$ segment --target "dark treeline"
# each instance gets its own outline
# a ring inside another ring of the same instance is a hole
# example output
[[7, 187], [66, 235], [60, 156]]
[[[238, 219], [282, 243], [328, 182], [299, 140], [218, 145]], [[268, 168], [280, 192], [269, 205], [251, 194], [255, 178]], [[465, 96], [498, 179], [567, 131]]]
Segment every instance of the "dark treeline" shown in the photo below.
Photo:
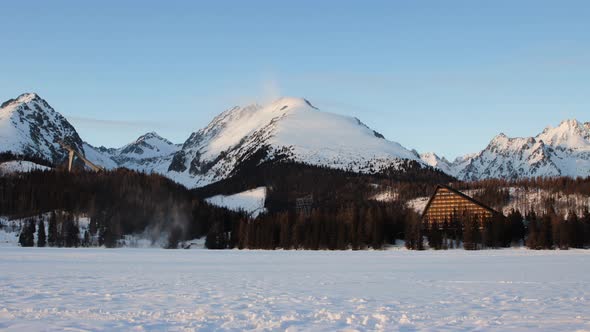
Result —
[[[310, 165], [287, 161], [275, 162], [266, 162], [255, 167], [244, 168], [232, 176], [228, 178], [194, 190], [198, 196], [207, 197], [217, 194], [229, 194], [261, 186], [271, 186], [279, 182], [287, 183], [293, 186], [292, 190], [295, 192], [314, 189], [318, 191], [333, 190], [336, 185], [342, 182], [346, 183], [354, 181], [366, 184], [371, 183], [383, 185], [395, 185], [406, 184], [415, 197], [427, 194], [423, 187], [426, 183], [432, 190], [436, 184], [454, 182], [454, 178], [430, 167], [426, 168], [420, 166], [414, 162], [406, 162], [397, 168], [392, 167], [383, 169], [373, 174], [360, 173], [347, 170], [341, 170], [323, 166]], [[313, 184], [319, 185], [314, 188]]]
[[333, 209], [327, 208], [315, 208], [308, 214], [287, 211], [264, 215], [254, 220], [242, 220], [233, 226], [232, 233], [236, 235], [232, 245], [241, 248], [272, 249], [310, 249], [314, 250], [323, 249], [337, 250], [350, 249], [382, 248], [384, 244], [392, 244], [397, 239], [404, 239], [405, 222], [409, 214], [416, 213], [396, 204], [384, 204], [377, 202], [366, 202], [360, 205], [348, 205]]
[[[35, 172], [0, 178], [0, 214], [18, 218], [49, 212], [58, 211], [56, 241], [47, 241], [49, 246], [78, 246], [93, 245], [116, 246], [123, 235], [147, 231], [155, 237], [165, 232], [169, 235], [169, 247], [174, 247], [180, 241], [207, 236], [206, 245], [210, 248], [259, 248], [346, 249], [379, 248], [404, 237], [406, 219], [418, 219], [417, 214], [399, 202], [378, 202], [369, 198], [386, 187], [403, 186], [415, 196], [423, 195], [434, 188], [437, 182], [450, 179], [436, 171], [428, 181], [412, 183], [409, 179], [397, 176], [392, 170], [389, 177], [382, 175], [360, 175], [356, 173], [282, 162], [279, 167], [263, 167], [257, 171], [257, 176], [239, 177], [195, 191], [190, 191], [163, 177], [124, 170], [96, 173], [79, 171], [71, 174], [63, 171]], [[245, 215], [209, 206], [201, 198], [223, 193], [231, 193], [254, 187], [262, 184], [268, 188], [266, 203], [267, 213], [253, 220]], [[69, 219], [76, 220], [77, 214], [90, 217], [89, 234], [80, 234], [80, 243], [64, 240], [68, 237]], [[295, 207], [297, 198], [308, 195], [313, 197], [309, 213], [297, 213]]]
[[430, 248], [437, 249], [451, 249], [463, 246], [465, 250], [492, 249], [524, 245], [531, 249], [555, 249], [590, 248], [590, 214], [587, 210], [581, 218], [572, 211], [565, 216], [557, 214], [554, 210], [539, 216], [532, 210], [524, 216], [518, 211], [512, 210], [506, 217], [498, 215], [482, 224], [474, 218], [468, 218], [458, 217], [438, 224], [416, 226], [408, 225], [410, 231], [406, 235], [406, 246], [410, 249], [422, 250], [425, 244], [419, 240], [423, 238]]
[[[416, 170], [412, 173], [420, 173], [419, 181], [411, 181], [412, 175], [403, 171], [390, 169], [378, 174], [368, 175], [322, 167], [312, 166], [286, 162], [282, 162], [262, 166], [206, 187], [195, 190], [196, 195], [206, 197], [220, 193], [229, 194], [264, 185], [267, 189], [265, 205], [268, 212], [253, 220], [243, 219], [236, 223], [220, 223], [211, 230], [211, 242], [208, 237], [207, 246], [211, 248], [228, 248], [232, 247], [266, 249], [346, 249], [381, 248], [385, 245], [393, 243], [397, 239], [404, 240], [407, 220], [416, 220], [420, 217], [413, 210], [406, 208], [402, 200], [391, 202], [379, 202], [371, 198], [376, 194], [383, 192], [384, 188], [390, 188], [405, 197], [416, 197], [430, 194], [440, 181], [451, 181], [450, 177], [432, 169]], [[296, 210], [297, 200], [305, 197], [310, 197], [309, 211], [304, 212]], [[409, 169], [417, 165], [408, 164], [405, 169]]]
[[[549, 201], [544, 211], [527, 212], [525, 216], [516, 210], [504, 218], [500, 216], [481, 225], [476, 221], [463, 218], [454, 218], [436, 225], [423, 225], [418, 214], [404, 204], [411, 198], [431, 195], [437, 184], [451, 182], [452, 178], [430, 169], [424, 172], [407, 166], [419, 180], [414, 180], [402, 171], [391, 169], [372, 175], [363, 175], [348, 171], [283, 162], [250, 168], [226, 180], [192, 191], [159, 175], [141, 173], [122, 169], [97, 173], [79, 171], [68, 173], [61, 170], [24, 173], [0, 178], [0, 215], [24, 219], [19, 240], [22, 246], [57, 246], [61, 247], [94, 246], [117, 247], [124, 235], [142, 233], [157, 239], [164, 233], [169, 237], [167, 247], [176, 248], [179, 242], [206, 236], [206, 246], [212, 249], [241, 248], [276, 249], [379, 249], [402, 238], [409, 249], [422, 249], [426, 246], [436, 249], [448, 249], [460, 247], [467, 249], [498, 248], [523, 245], [533, 249], [585, 248], [590, 246], [590, 217], [588, 213], [556, 213]], [[474, 183], [454, 183], [457, 189], [481, 189], [474, 193], [475, 198], [495, 208], [505, 205], [510, 198], [507, 187], [521, 186], [589, 195], [589, 179], [533, 179], [514, 181], [487, 180]], [[253, 219], [244, 214], [208, 205], [203, 198], [219, 194], [231, 194], [260, 186], [267, 187], [266, 212]], [[393, 201], [381, 202], [373, 198], [388, 189], [394, 197]], [[89, 218], [90, 225], [80, 235], [78, 220], [81, 215]], [[297, 201], [309, 196], [309, 207], [303, 211], [298, 208]], [[45, 213], [45, 218], [28, 218]]]
[[413, 227], [414, 232], [407, 235], [406, 246], [410, 249], [423, 249], [423, 243], [419, 243], [419, 238], [424, 236], [429, 247], [436, 250], [443, 249], [450, 249], [462, 247], [467, 250], [498, 248], [523, 245], [526, 234], [526, 230], [525, 221], [518, 211], [513, 211], [507, 218], [499, 214], [490, 219], [483, 222], [472, 216], [455, 216], [440, 223], [428, 224], [423, 224], [418, 232], [417, 227]]
[[[120, 169], [115, 171], [95, 173], [89, 172], [37, 171], [4, 177], [0, 177], [0, 215], [15, 218], [22, 218], [49, 212], [54, 212], [51, 217], [47, 244], [51, 246], [78, 246], [82, 244], [67, 240], [75, 225], [70, 227], [78, 214], [90, 217], [90, 224], [88, 238], [98, 239], [96, 244], [115, 248], [123, 235], [147, 232], [156, 240], [163, 234], [169, 234], [169, 247], [174, 248], [179, 241], [194, 239], [206, 235], [213, 224], [221, 220], [238, 220], [244, 217], [243, 214], [212, 206], [197, 198], [187, 189], [159, 175], [151, 175]], [[29, 233], [32, 228], [23, 225], [24, 233]], [[55, 228], [50, 227], [53, 220], [57, 224]], [[52, 234], [52, 229], [57, 229], [57, 234]], [[55, 241], [48, 240], [55, 235]]]
[[39, 247], [51, 246], [52, 247], [69, 247], [90, 246], [91, 242], [88, 232], [82, 241], [80, 237], [80, 229], [77, 221], [72, 213], [61, 211], [59, 212], [51, 212], [46, 226], [43, 216], [35, 218], [28, 218], [23, 222], [19, 238], [19, 244], [23, 247], [31, 247], [35, 245], [35, 232], [37, 235], [36, 245]]
[[267, 188], [266, 208], [270, 213], [287, 211], [294, 208], [296, 199], [313, 194], [315, 206], [334, 210], [345, 204], [362, 205], [377, 193], [381, 192], [386, 188], [390, 188], [399, 193], [399, 201], [405, 201], [415, 197], [431, 195], [437, 184], [453, 181], [452, 177], [431, 168], [421, 168], [410, 161], [399, 169], [392, 168], [383, 170], [379, 173], [370, 175], [324, 167], [314, 166], [290, 162], [264, 164], [254, 168], [249, 168], [227, 179], [194, 190], [196, 196], [204, 198], [219, 194], [231, 194], [262, 186]]
[[590, 213], [586, 210], [582, 216], [578, 216], [575, 212], [570, 211], [566, 218], [550, 210], [549, 212], [541, 216], [536, 215], [534, 212], [530, 212], [526, 217], [528, 221], [528, 235], [526, 241], [526, 247], [533, 249], [558, 249], [581, 248], [586, 248], [590, 247]]

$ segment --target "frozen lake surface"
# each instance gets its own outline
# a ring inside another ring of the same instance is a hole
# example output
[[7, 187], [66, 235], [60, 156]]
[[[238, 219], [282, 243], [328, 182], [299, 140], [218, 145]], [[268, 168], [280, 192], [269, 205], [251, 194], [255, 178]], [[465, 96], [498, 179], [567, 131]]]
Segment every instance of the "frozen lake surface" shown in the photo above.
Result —
[[590, 251], [531, 251], [522, 249], [469, 252], [463, 250], [414, 252], [405, 250], [344, 252], [310, 251], [237, 251], [134, 249], [66, 249], [0, 248], [0, 331], [43, 331], [62, 330], [81, 331], [146, 330], [193, 331], [227, 330], [316, 331], [353, 330], [416, 331], [556, 331], [590, 331]]

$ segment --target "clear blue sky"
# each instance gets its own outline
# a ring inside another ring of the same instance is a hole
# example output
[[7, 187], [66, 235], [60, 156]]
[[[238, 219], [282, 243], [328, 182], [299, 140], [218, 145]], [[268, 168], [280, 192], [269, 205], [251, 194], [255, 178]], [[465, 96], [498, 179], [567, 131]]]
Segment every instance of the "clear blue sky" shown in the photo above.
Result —
[[516, 136], [529, 136], [568, 117], [590, 122], [590, 1], [237, 1], [18, 1], [0, 2], [0, 99], [5, 100], [29, 91], [37, 92], [75, 125], [83, 138], [94, 145], [121, 146], [147, 131], [154, 130], [175, 142], [183, 142], [191, 132], [204, 126], [217, 114], [233, 105], [266, 100], [279, 95], [302, 96], [323, 110], [355, 116], [390, 139], [421, 152], [434, 151], [449, 158], [483, 149], [491, 138], [500, 132]]

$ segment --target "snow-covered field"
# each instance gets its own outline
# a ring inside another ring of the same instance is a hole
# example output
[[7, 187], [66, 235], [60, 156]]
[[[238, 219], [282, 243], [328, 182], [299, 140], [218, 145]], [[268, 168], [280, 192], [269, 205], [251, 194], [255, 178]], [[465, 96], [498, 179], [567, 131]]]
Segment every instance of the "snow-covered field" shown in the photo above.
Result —
[[21, 172], [30, 172], [34, 170], [47, 170], [51, 169], [51, 168], [28, 161], [16, 160], [12, 160], [14, 161], [9, 161], [0, 163], [0, 176], [3, 176], [9, 174]]
[[0, 248], [0, 330], [12, 331], [59, 330], [85, 331], [144, 330], [200, 331], [225, 330], [335, 331], [339, 330], [430, 331], [492, 330], [499, 331], [590, 331], [590, 251], [533, 251], [517, 249], [471, 252], [457, 250], [417, 252], [402, 250], [376, 251], [226, 251], [135, 249], [72, 249]]
[[206, 199], [207, 202], [213, 205], [230, 209], [236, 211], [243, 211], [249, 214], [250, 216], [255, 217], [266, 211], [264, 207], [266, 196], [266, 187], [259, 187], [254, 189], [231, 195], [217, 195]]

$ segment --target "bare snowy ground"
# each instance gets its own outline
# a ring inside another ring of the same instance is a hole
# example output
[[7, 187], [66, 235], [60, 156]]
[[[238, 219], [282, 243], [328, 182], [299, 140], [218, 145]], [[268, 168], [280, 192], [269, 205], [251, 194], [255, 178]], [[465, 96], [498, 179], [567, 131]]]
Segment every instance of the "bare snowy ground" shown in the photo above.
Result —
[[259, 187], [254, 189], [231, 195], [217, 195], [206, 199], [207, 202], [213, 205], [227, 208], [234, 211], [246, 211], [250, 216], [255, 217], [266, 211], [264, 206], [266, 197], [266, 187]]
[[25, 172], [30, 172], [34, 170], [42, 170], [40, 171], [50, 170], [51, 168], [28, 161], [16, 160], [12, 160], [14, 161], [9, 161], [0, 163], [0, 176], [16, 173]]
[[590, 330], [590, 251], [553, 251], [505, 250], [470, 252], [460, 250], [416, 252], [401, 250], [359, 252], [162, 250], [154, 249], [68, 249], [0, 248], [0, 330], [14, 331], [57, 330], [136, 330], [208, 331], [213, 330], [257, 330], [318, 331], [351, 330], [455, 331], [470, 330], [521, 331]]

